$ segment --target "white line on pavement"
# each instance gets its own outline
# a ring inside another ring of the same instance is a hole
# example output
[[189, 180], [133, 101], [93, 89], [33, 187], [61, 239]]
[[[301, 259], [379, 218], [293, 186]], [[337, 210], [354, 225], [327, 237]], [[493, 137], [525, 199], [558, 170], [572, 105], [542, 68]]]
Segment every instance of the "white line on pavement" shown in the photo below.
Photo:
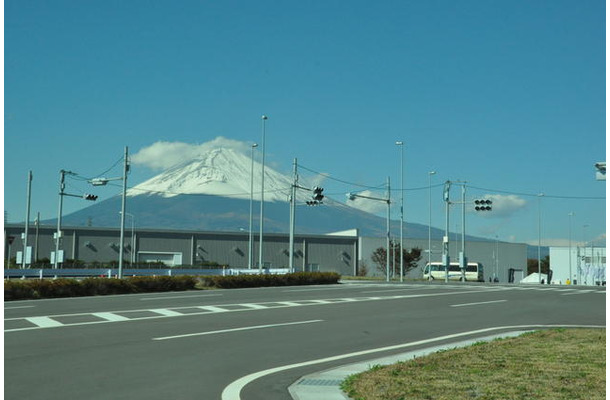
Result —
[[247, 375], [234, 381], [223, 390], [221, 397], [222, 400], [241, 400], [241, 390], [248, 384], [259, 378], [279, 372], [301, 367], [339, 360], [386, 351], [395, 350], [446, 340], [472, 335], [477, 335], [500, 330], [513, 330], [545, 328], [568, 328], [572, 327], [587, 328], [605, 328], [605, 326], [555, 325], [519, 325], [515, 326], [504, 326], [487, 328], [442, 336], [408, 343], [366, 350], [334, 356], [272, 368]]
[[478, 302], [472, 303], [468, 303], [460, 304], [450, 305], [450, 307], [461, 307], [479, 305], [488, 304], [504, 302], [506, 302], [509, 300], [493, 300], [495, 301]]
[[142, 298], [139, 300], [143, 301], [156, 300], [179, 299], [187, 299], [194, 298], [207, 297], [211, 297], [222, 296], [222, 294], [208, 294], [206, 295], [193, 295], [177, 296], [157, 297]]
[[126, 321], [130, 320], [129, 318], [116, 314], [108, 312], [99, 312], [97, 313], [92, 313], [91, 315], [113, 322]]
[[54, 327], [63, 326], [63, 324], [59, 322], [48, 317], [31, 317], [25, 318], [25, 319], [41, 328]]
[[165, 337], [153, 338], [153, 340], [163, 340], [183, 338], [188, 337], [208, 335], [241, 331], [249, 330], [270, 328], [277, 327], [295, 325], [314, 323], [319, 322], [323, 322], [323, 320], [310, 320], [308, 321], [302, 321], [287, 323], [274, 324], [253, 326], [213, 331], [195, 333]]

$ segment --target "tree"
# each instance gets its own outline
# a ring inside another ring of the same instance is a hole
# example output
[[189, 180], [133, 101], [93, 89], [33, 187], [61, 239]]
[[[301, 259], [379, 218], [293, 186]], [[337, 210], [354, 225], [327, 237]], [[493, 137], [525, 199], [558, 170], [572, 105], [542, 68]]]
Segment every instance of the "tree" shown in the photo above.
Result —
[[[412, 248], [409, 252], [404, 247], [402, 253], [403, 261], [403, 275], [405, 275], [411, 270], [417, 267], [417, 263], [421, 258], [421, 254], [422, 250], [418, 248]], [[400, 243], [394, 241], [390, 241], [390, 275], [400, 275]], [[371, 259], [376, 265], [378, 270], [385, 275], [386, 273], [386, 255], [387, 251], [385, 247], [380, 247], [372, 253]]]
[[[550, 259], [548, 255], [543, 258], [541, 258], [540, 263], [540, 270], [541, 274], [547, 274], [549, 273], [550, 265]], [[538, 273], [538, 260], [536, 259], [528, 259], [527, 262], [527, 271], [528, 275], [532, 274], [533, 273]]]

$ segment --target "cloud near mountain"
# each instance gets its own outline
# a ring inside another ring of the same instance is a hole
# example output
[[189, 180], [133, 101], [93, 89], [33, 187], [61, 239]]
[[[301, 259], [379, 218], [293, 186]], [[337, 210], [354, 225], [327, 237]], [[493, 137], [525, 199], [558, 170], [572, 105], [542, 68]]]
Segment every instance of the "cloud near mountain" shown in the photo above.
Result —
[[494, 217], [503, 217], [501, 218], [509, 217], [527, 206], [527, 201], [524, 199], [516, 195], [511, 195], [489, 194], [482, 197], [489, 199], [493, 202], [492, 206], [493, 210], [492, 212], [482, 212], [479, 214], [483, 217], [493, 218]]
[[199, 144], [192, 144], [180, 142], [175, 142], [159, 141], [138, 151], [138, 152], [131, 156], [131, 160], [134, 164], [147, 167], [156, 170], [165, 170], [185, 161], [197, 158], [215, 149], [222, 148], [231, 149], [240, 153], [245, 154], [250, 150], [250, 145], [247, 143], [218, 136], [214, 140]]

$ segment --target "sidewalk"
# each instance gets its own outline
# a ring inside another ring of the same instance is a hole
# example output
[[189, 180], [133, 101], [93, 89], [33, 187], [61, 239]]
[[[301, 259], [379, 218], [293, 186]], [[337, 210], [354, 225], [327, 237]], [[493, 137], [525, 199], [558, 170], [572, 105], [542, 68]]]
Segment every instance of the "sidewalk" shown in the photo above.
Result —
[[344, 379], [351, 375], [363, 372], [369, 370], [372, 366], [381, 365], [387, 365], [420, 357], [443, 350], [447, 350], [471, 345], [478, 342], [489, 341], [500, 338], [507, 338], [521, 335], [528, 331], [513, 331], [484, 337], [475, 339], [456, 342], [399, 354], [356, 363], [346, 365], [336, 368], [307, 375], [298, 380], [288, 388], [289, 392], [294, 400], [349, 400], [350, 398], [345, 395], [339, 386]]

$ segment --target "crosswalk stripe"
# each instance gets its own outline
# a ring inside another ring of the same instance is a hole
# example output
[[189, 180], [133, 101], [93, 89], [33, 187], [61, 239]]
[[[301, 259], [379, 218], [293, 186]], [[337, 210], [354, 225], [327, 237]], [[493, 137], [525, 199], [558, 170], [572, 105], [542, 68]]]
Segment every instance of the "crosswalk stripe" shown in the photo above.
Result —
[[167, 316], [183, 316], [184, 314], [172, 310], [166, 309], [153, 309], [149, 311], [162, 315]]
[[95, 316], [113, 322], [126, 321], [130, 320], [129, 318], [116, 314], [108, 312], [100, 312], [98, 313], [93, 313], [91, 314]]
[[61, 323], [48, 317], [29, 317], [24, 319], [42, 328], [51, 327], [57, 327], [65, 325]]

